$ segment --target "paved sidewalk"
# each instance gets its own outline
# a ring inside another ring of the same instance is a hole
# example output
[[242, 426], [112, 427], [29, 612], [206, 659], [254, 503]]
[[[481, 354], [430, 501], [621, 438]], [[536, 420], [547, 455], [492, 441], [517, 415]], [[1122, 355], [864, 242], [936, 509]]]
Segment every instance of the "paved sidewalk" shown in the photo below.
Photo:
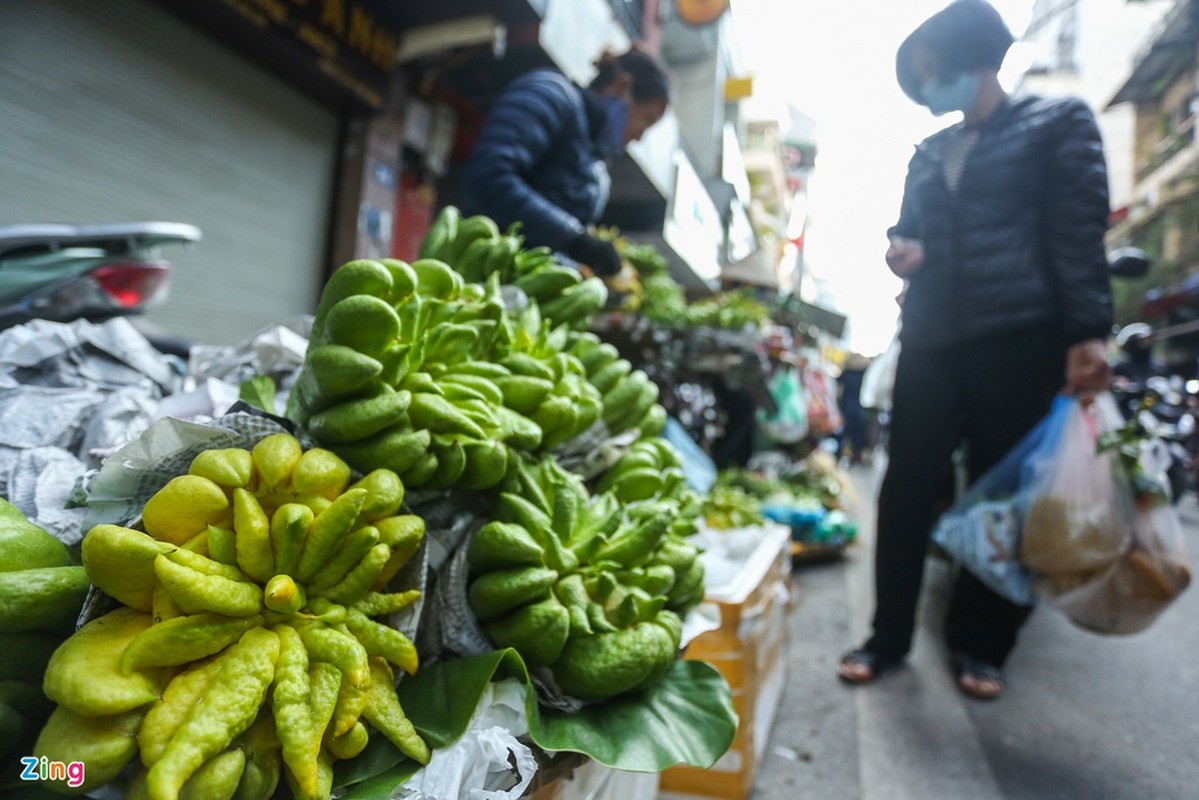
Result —
[[[798, 567], [792, 579], [796, 600], [790, 623], [788, 682], [756, 782], [753, 800], [1194, 800], [1199, 797], [1199, 662], [1199, 589], [1193, 587], [1147, 631], [1130, 637], [1107, 637], [1086, 633], [1049, 608], [1034, 613], [1008, 666], [1009, 688], [1002, 699], [989, 703], [963, 698], [954, 686], [937, 632], [951, 573], [948, 565], [930, 557], [916, 643], [907, 665], [864, 687], [846, 687], [834, 675], [836, 656], [864, 639], [873, 601], [871, 573], [875, 471], [858, 468], [851, 475], [862, 497], [859, 540], [839, 562]], [[1181, 509], [1192, 553], [1199, 552], [1199, 507], [1188, 497]]]

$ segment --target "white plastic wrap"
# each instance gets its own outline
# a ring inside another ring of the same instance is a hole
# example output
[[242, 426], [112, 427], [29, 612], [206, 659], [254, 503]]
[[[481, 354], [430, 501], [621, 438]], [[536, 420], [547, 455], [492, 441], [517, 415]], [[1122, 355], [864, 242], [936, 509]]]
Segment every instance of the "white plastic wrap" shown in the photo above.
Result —
[[776, 553], [790, 537], [790, 531], [786, 526], [773, 524], [725, 530], [720, 530], [702, 526], [698, 532], [688, 539], [688, 543], [701, 548], [700, 558], [704, 565], [706, 590], [709, 595], [719, 595], [736, 582], [753, 558], [767, 558]]
[[312, 321], [311, 315], [304, 315], [266, 326], [235, 345], [224, 347], [198, 345], [191, 348], [188, 366], [189, 376], [197, 380], [218, 379], [235, 386], [257, 375], [268, 375], [279, 382], [298, 371], [302, 365], [307, 350]]
[[443, 800], [448, 797], [465, 800], [516, 800], [522, 796], [536, 774], [537, 764], [530, 748], [517, 739], [529, 732], [524, 708], [525, 688], [517, 679], [507, 679], [488, 685], [464, 734], [449, 746], [433, 751], [430, 763], [417, 773], [393, 796], [398, 800]]
[[70, 545], [82, 538], [83, 510], [66, 507], [87, 469], [96, 467], [103, 457], [138, 435], [149, 425], [159, 400], [182, 384], [182, 375], [167, 357], [155, 350], [128, 320], [117, 318], [99, 325], [84, 321], [59, 323], [37, 320], [0, 332], [0, 492], [33, 521]]
[[270, 434], [286, 431], [280, 424], [267, 417], [245, 413], [236, 413], [214, 420], [209, 424], [200, 424], [169, 418], [153, 423], [142, 435], [119, 450], [105, 462], [91, 483], [87, 505], [86, 529], [104, 523], [127, 526], [138, 517], [147, 500], [173, 477], [186, 473], [192, 461], [201, 450], [234, 447], [249, 448]]
[[597, 477], [617, 463], [628, 451], [633, 442], [641, 435], [637, 428], [613, 436], [602, 421], [597, 421], [591, 428], [562, 445], [554, 451], [555, 457], [563, 468], [588, 480]]

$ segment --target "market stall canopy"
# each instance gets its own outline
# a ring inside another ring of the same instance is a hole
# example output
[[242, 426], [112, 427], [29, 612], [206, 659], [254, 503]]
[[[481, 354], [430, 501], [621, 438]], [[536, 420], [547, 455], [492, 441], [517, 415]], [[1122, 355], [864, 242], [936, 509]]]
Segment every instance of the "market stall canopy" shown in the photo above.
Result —
[[805, 301], [796, 296], [792, 295], [783, 302], [782, 309], [786, 322], [796, 327], [809, 326], [824, 331], [837, 338], [842, 338], [848, 317], [833, 310], [814, 304]]
[[721, 279], [725, 282], [733, 282], [777, 290], [779, 286], [778, 275], [766, 251], [760, 248], [748, 256], [726, 266], [721, 270]]

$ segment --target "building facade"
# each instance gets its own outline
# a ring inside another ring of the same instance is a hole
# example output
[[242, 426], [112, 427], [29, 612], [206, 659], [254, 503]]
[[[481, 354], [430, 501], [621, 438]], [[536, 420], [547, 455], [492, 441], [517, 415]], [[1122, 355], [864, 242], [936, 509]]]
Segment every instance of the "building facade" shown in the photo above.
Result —
[[1124, 288], [1119, 310], [1125, 322], [1146, 316], [1159, 330], [1168, 350], [1194, 352], [1198, 344], [1192, 324], [1199, 316], [1199, 290], [1194, 287], [1199, 266], [1199, 148], [1195, 135], [1196, 116], [1199, 112], [1199, 1], [1179, 0], [1173, 4], [1139, 50], [1129, 75], [1110, 100], [1109, 108], [1128, 107], [1134, 115], [1133, 188], [1126, 212], [1109, 233], [1112, 245], [1133, 245], [1146, 251], [1153, 265], [1149, 276]]

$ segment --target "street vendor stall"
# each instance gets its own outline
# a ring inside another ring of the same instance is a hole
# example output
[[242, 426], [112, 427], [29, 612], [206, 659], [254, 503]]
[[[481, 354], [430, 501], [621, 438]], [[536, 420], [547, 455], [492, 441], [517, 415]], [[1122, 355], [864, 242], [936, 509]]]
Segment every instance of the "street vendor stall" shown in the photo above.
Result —
[[[29, 417], [23, 433], [4, 441], [6, 505], [0, 508], [0, 541], [13, 542], [0, 562], [2, 678], [12, 684], [0, 708], [9, 755], [58, 766], [32, 777], [11, 766], [0, 773], [4, 791], [30, 781], [105, 798], [239, 797], [450, 798], [485, 789], [497, 798], [655, 797], [664, 769], [729, 772], [720, 796], [746, 796], [782, 680], [781, 648], [790, 534], [765, 522], [760, 503], [737, 486], [693, 487], [697, 442], [671, 438], [652, 352], [635, 366], [602, 333], [627, 335], [621, 346], [676, 353], [675, 366], [729, 375], [734, 357], [753, 380], [752, 333], [705, 325], [684, 333], [615, 316], [594, 318], [607, 299], [603, 282], [561, 273], [551, 257], [483, 220], [451, 218], [433, 227], [423, 260], [349, 262], [331, 275], [313, 317], [282, 321], [233, 347], [196, 347], [187, 366], [162, 361], [125, 322], [43, 325], [0, 332], [1, 402]], [[668, 772], [662, 788], [697, 793], [686, 772]], [[52, 452], [57, 466], [53, 483], [33, 479]], [[769, 622], [747, 640], [749, 620]]]
[[[38, 703], [5, 695], [6, 742], [15, 754], [62, 766], [35, 777], [44, 785], [120, 797], [457, 797], [484, 788], [499, 797], [554, 796], [598, 768], [652, 774], [679, 762], [708, 767], [731, 745], [737, 723], [727, 682], [709, 664], [677, 656], [710, 622], [694, 611], [704, 598], [704, 568], [692, 543], [699, 500], [684, 484], [679, 454], [658, 435], [666, 421], [656, 386], [640, 371], [594, 381], [609, 359], [595, 336], [579, 331], [589, 314], [502, 290], [500, 269], [485, 283], [467, 282], [467, 245], [450, 232], [432, 257], [412, 263], [355, 261], [333, 273], [310, 324], [286, 326], [224, 353], [206, 351], [187, 382], [169, 394], [145, 380], [153, 404], [79, 463], [71, 503], [81, 509], [55, 531], [81, 548], [42, 557], [34, 543], [10, 566], [2, 634], [42, 642], [36, 662], [6, 647], [3, 670], [27, 682]], [[54, 541], [32, 523], [54, 510], [33, 502], [5, 517], [6, 536]], [[549, 268], [547, 261], [500, 236], [479, 235], [494, 244], [487, 257]], [[29, 393], [27, 363], [7, 373], [12, 396]], [[17, 612], [40, 602], [56, 613], [34, 625]], [[35, 581], [29, 571], [65, 570], [71, 580]], [[4, 772], [4, 786], [22, 785], [20, 772]], [[170, 408], [190, 419], [159, 415]]]

